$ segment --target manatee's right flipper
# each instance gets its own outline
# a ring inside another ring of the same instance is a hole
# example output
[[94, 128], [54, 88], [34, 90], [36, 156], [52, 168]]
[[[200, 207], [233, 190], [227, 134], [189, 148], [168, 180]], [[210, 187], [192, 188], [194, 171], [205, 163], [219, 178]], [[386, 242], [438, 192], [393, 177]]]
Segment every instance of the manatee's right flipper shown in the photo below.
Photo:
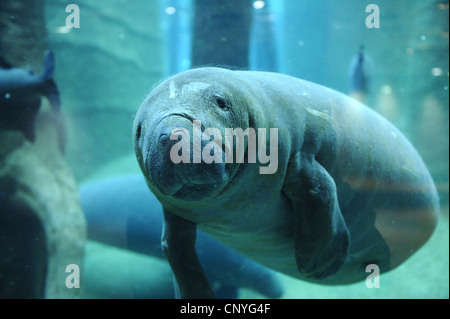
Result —
[[164, 216], [164, 222], [162, 238], [162, 248], [175, 276], [182, 299], [198, 299], [215, 298], [203, 269], [198, 259], [195, 248], [196, 232], [196, 224], [177, 216], [164, 208], [163, 210]]
[[325, 169], [315, 159], [313, 155], [297, 157], [293, 164], [291, 162], [283, 189], [284, 194], [290, 199], [295, 211], [295, 255], [298, 269], [306, 278], [322, 279], [334, 274], [341, 268], [347, 259], [350, 239], [350, 234], [339, 207], [336, 186], [332, 178]]

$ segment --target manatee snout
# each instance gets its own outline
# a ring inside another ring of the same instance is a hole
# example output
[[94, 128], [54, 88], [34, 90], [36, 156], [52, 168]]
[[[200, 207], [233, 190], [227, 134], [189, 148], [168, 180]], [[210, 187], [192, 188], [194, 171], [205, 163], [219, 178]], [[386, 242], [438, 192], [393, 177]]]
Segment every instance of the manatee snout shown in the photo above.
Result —
[[204, 140], [200, 137], [204, 127], [198, 128], [200, 134], [195, 135], [193, 121], [189, 118], [177, 115], [171, 115], [163, 118], [152, 125], [147, 126], [147, 132], [142, 132], [143, 128], [139, 128], [141, 141], [140, 157], [141, 163], [148, 180], [160, 192], [164, 195], [186, 200], [200, 200], [208, 197], [224, 187], [228, 180], [228, 175], [225, 168], [224, 155], [219, 145], [208, 153], [217, 157], [217, 162], [207, 163], [202, 158], [202, 152], [210, 140]]

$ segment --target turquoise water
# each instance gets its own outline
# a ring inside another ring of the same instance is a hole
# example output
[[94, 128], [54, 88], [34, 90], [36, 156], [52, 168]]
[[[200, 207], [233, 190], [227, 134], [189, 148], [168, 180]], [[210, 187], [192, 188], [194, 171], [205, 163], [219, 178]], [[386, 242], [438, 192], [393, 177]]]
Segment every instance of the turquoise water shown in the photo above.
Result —
[[[334, 286], [326, 286], [309, 283], [280, 274], [280, 280], [284, 284], [285, 290], [281, 298], [326, 298], [337, 299], [380, 298], [396, 299], [437, 298], [449, 298], [449, 228], [448, 203], [442, 210], [437, 229], [431, 238], [417, 253], [396, 269], [380, 276], [380, 288], [367, 288], [364, 281], [350, 285]], [[91, 279], [85, 291], [85, 298], [132, 298], [136, 296], [152, 296], [147, 287], [152, 287], [163, 278], [167, 282], [171, 281], [167, 274], [168, 270], [160, 259], [150, 257], [94, 242], [89, 242], [87, 246], [87, 253], [85, 261], [86, 269], [86, 278]], [[115, 174], [129, 174], [138, 172], [138, 167], [134, 162], [134, 158], [130, 156], [118, 160], [92, 175], [91, 180], [101, 180]], [[250, 289], [242, 288], [239, 294], [239, 298], [265, 298], [265, 296]], [[148, 272], [149, 267], [158, 269], [160, 275], [155, 280], [155, 274]], [[126, 271], [115, 271], [118, 269], [129, 269]], [[140, 284], [145, 288], [135, 288]], [[106, 273], [106, 276], [98, 276]]]
[[[286, 289], [280, 298], [449, 298], [449, 215], [448, 211], [449, 173], [449, 64], [448, 1], [417, 1], [397, 0], [359, 1], [268, 0], [247, 2], [253, 23], [249, 25], [248, 64], [237, 68], [280, 72], [321, 84], [346, 94], [353, 94], [350, 76], [355, 67], [352, 62], [362, 46], [370, 64], [364, 71], [370, 79], [362, 101], [389, 120], [405, 134], [421, 155], [435, 181], [441, 201], [441, 214], [437, 228], [431, 239], [415, 254], [398, 268], [380, 277], [380, 288], [368, 289], [364, 282], [342, 286], [324, 286], [308, 283], [279, 274], [280, 280]], [[152, 87], [168, 76], [189, 69], [194, 59], [191, 49], [191, 41], [196, 40], [194, 29], [195, 0], [121, 0], [79, 1], [45, 0], [43, 8], [47, 46], [55, 53], [56, 65], [54, 77], [60, 92], [66, 133], [64, 158], [68, 174], [72, 174], [77, 186], [122, 174], [139, 173], [132, 142], [132, 126], [137, 109]], [[170, 270], [161, 260], [87, 239], [81, 266], [83, 275], [81, 291], [76, 297], [89, 298], [133, 298], [160, 297], [151, 288], [171, 285]], [[66, 22], [72, 12], [65, 9], [71, 2], [79, 7], [79, 27], [67, 28], [68, 24], [77, 22], [77, 16]], [[238, 298], [260, 298], [265, 297], [248, 288], [239, 289]], [[369, 3], [375, 3], [380, 12], [366, 10]], [[205, 60], [204, 64], [215, 63]]]

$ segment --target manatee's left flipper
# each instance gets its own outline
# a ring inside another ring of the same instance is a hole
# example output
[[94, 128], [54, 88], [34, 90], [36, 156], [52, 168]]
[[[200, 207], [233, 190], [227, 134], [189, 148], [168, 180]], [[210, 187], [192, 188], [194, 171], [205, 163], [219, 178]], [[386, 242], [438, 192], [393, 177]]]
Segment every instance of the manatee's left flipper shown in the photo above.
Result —
[[339, 208], [336, 187], [334, 181], [325, 169], [310, 155], [297, 157], [294, 164], [290, 165], [286, 181], [283, 187], [283, 191], [291, 200], [295, 213], [295, 254], [298, 269], [304, 275], [309, 278], [321, 279], [329, 276], [337, 272], [345, 262], [347, 258], [350, 237], [349, 232]]
[[182, 299], [198, 299], [215, 298], [203, 269], [198, 259], [195, 248], [196, 232], [196, 225], [193, 223], [175, 215], [165, 208], [163, 209], [164, 217], [164, 222], [162, 238], [162, 248], [175, 276]]

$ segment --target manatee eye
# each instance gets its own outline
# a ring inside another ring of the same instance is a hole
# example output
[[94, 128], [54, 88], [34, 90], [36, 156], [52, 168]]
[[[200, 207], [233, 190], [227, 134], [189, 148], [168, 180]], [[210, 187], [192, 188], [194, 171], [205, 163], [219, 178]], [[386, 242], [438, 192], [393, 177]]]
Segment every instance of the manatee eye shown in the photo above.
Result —
[[136, 140], [139, 140], [141, 136], [141, 124], [138, 124], [138, 126], [136, 132]]
[[216, 102], [219, 107], [222, 108], [222, 109], [227, 107], [227, 104], [225, 100], [221, 97], [216, 97]]

